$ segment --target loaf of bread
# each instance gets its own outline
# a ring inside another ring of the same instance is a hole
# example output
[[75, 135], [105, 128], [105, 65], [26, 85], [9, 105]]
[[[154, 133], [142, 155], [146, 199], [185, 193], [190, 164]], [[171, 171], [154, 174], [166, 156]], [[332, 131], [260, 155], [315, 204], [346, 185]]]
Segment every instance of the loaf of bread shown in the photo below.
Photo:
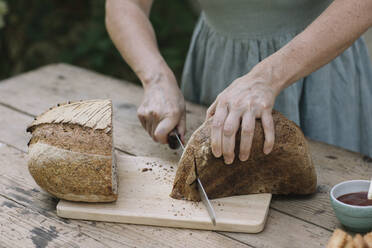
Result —
[[261, 122], [257, 119], [256, 123], [250, 157], [246, 162], [241, 162], [238, 158], [240, 138], [240, 133], [237, 134], [235, 154], [236, 154], [233, 164], [229, 165], [225, 164], [223, 158], [215, 158], [212, 153], [210, 142], [210, 131], [212, 123], [211, 119], [208, 120], [193, 133], [181, 157], [174, 182], [173, 189], [170, 196], [177, 199], [185, 199], [193, 201], [200, 201], [196, 183], [196, 177], [199, 177], [210, 199], [230, 196], [257, 193], [290, 194], [309, 194], [315, 192], [317, 183], [316, 174], [309, 151], [307, 142], [300, 128], [277, 111], [273, 111], [273, 116], [275, 127], [275, 144], [272, 152], [268, 155], [263, 154], [264, 134]]
[[37, 117], [26, 130], [32, 133], [32, 137], [29, 143], [29, 155], [28, 166], [31, 174], [38, 185], [51, 194], [61, 199], [86, 202], [111, 202], [117, 200], [117, 174], [113, 143], [112, 104], [110, 100], [89, 100], [78, 102], [59, 104]]

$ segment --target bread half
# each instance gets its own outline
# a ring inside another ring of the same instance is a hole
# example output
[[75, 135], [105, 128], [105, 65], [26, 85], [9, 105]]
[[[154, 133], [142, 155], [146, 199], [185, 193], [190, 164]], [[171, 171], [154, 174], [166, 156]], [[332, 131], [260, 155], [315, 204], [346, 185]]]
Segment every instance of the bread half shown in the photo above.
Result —
[[192, 134], [179, 163], [171, 195], [171, 197], [178, 199], [185, 199], [195, 201], [200, 201], [196, 183], [196, 177], [199, 177], [210, 199], [238, 195], [261, 193], [286, 194], [309, 194], [315, 192], [317, 183], [315, 169], [312, 162], [307, 142], [300, 128], [277, 111], [273, 111], [273, 116], [275, 127], [275, 144], [272, 152], [268, 155], [263, 154], [264, 132], [260, 120], [256, 120], [256, 123], [250, 157], [247, 161], [243, 162], [238, 159], [240, 139], [240, 131], [236, 137], [235, 159], [232, 165], [226, 165], [222, 158], [216, 158], [212, 155], [210, 136], [212, 120], [208, 120]]
[[117, 200], [117, 174], [112, 133], [113, 129], [112, 119], [113, 113], [111, 100], [88, 100], [78, 102], [59, 104], [37, 117], [26, 130], [32, 133], [32, 137], [29, 143], [29, 155], [28, 166], [31, 174], [39, 186], [56, 197], [66, 200], [88, 202], [111, 202]]

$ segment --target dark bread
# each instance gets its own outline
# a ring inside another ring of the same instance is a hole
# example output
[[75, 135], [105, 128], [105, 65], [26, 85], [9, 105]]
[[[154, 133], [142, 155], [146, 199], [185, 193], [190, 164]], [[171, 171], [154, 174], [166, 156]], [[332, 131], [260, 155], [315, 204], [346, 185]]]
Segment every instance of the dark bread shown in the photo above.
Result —
[[273, 111], [273, 116], [275, 127], [275, 144], [272, 152], [268, 155], [263, 154], [264, 134], [260, 120], [256, 120], [256, 124], [250, 157], [246, 162], [241, 162], [238, 158], [240, 139], [240, 133], [237, 134], [235, 154], [236, 154], [233, 164], [227, 165], [224, 163], [223, 158], [215, 158], [212, 153], [210, 143], [210, 135], [211, 119], [207, 121], [193, 133], [182, 155], [175, 178], [171, 197], [178, 199], [185, 199], [195, 201], [200, 201], [196, 183], [196, 175], [198, 175], [205, 188], [206, 192], [211, 199], [229, 196], [257, 193], [290, 194], [310, 194], [315, 192], [317, 183], [315, 169], [311, 159], [307, 142], [300, 128], [277, 111]]

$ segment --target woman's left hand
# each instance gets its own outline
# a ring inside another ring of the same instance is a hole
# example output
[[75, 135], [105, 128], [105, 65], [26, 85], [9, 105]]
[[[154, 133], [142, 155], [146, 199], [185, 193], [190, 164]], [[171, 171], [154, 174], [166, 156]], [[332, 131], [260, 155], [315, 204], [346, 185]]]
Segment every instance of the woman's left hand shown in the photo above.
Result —
[[212, 151], [215, 157], [219, 157], [223, 155], [226, 164], [231, 164], [234, 160], [235, 138], [238, 130], [241, 124], [241, 135], [239, 159], [245, 162], [249, 157], [254, 131], [256, 118], [260, 118], [263, 126], [265, 137], [264, 149], [263, 150], [265, 154], [269, 154], [273, 148], [274, 142], [274, 126], [272, 114], [272, 109], [274, 105], [275, 99], [280, 90], [275, 87], [271, 80], [254, 73], [249, 73], [244, 76], [237, 79], [222, 92], [218, 96], [213, 104], [209, 108], [207, 112], [207, 118], [213, 116], [213, 122], [211, 132], [211, 141]]

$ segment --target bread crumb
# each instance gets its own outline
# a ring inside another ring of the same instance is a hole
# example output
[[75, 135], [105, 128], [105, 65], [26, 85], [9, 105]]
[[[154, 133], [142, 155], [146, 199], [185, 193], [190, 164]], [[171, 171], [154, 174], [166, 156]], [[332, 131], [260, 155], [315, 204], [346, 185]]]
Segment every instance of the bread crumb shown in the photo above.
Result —
[[148, 168], [144, 168], [143, 167], [142, 172], [145, 172], [149, 170]]

